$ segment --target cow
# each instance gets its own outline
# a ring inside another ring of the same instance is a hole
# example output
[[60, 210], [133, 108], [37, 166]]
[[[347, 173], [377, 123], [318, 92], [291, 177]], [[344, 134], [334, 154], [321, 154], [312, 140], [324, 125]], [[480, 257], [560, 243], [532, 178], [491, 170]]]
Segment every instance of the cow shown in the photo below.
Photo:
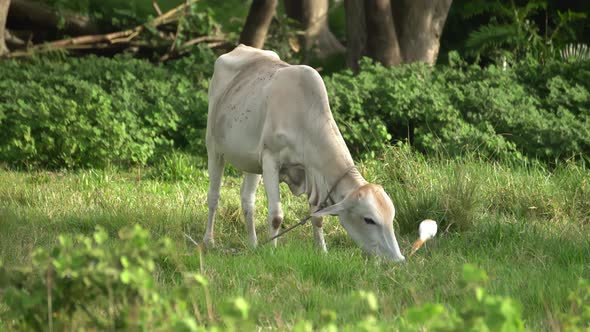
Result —
[[[322, 228], [322, 216], [337, 215], [340, 223], [355, 242], [369, 254], [375, 254], [397, 262], [404, 260], [394, 233], [393, 222], [395, 211], [392, 201], [380, 185], [368, 183], [356, 168], [350, 153], [332, 115], [324, 82], [316, 70], [306, 65], [290, 65], [282, 61], [275, 52], [239, 45], [234, 50], [222, 55], [216, 60], [210, 85], [206, 140], [210, 184], [208, 194], [208, 221], [203, 241], [207, 247], [214, 245], [214, 219], [220, 196], [221, 182], [225, 163], [228, 162], [245, 174], [240, 192], [242, 208], [250, 244], [255, 247], [258, 243], [254, 219], [255, 191], [262, 177], [267, 197], [269, 233], [271, 238], [277, 235], [284, 216], [280, 201], [279, 182], [285, 182], [294, 195], [307, 194], [315, 242], [321, 250], [327, 251]], [[276, 238], [271, 243], [276, 246]]]

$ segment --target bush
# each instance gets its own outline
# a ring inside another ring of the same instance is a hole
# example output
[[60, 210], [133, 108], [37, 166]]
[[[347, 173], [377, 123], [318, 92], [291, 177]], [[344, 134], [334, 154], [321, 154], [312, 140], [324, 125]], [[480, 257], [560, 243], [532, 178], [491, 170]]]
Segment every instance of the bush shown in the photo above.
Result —
[[[39, 249], [34, 254], [32, 267], [5, 268], [0, 261], [0, 291], [3, 295], [2, 301], [10, 309], [0, 313], [0, 322], [9, 323], [15, 328], [26, 330], [72, 330], [74, 326], [104, 330], [137, 330], [216, 331], [215, 326], [207, 330], [200, 322], [202, 318], [200, 311], [212, 322], [216, 319], [211, 314], [208, 280], [199, 273], [182, 272], [180, 285], [165, 290], [158, 285], [156, 276], [163, 268], [175, 271], [179, 268], [172, 259], [173, 248], [170, 239], [151, 240], [147, 231], [138, 226], [121, 229], [118, 235], [118, 243], [113, 242], [106, 231], [99, 226], [91, 236], [59, 236], [59, 243], [50, 251]], [[230, 327], [247, 318], [248, 307], [240, 297], [229, 302], [223, 316], [225, 325]]]
[[[455, 54], [450, 54], [450, 66], [430, 67], [418, 64], [387, 68], [364, 59], [358, 76], [347, 70], [324, 78], [335, 118], [354, 156], [371, 157], [378, 155], [385, 146], [401, 141], [407, 141], [422, 153], [455, 156], [475, 153], [486, 157], [506, 160], [539, 159], [547, 163], [565, 159], [587, 158], [590, 151], [590, 61], [540, 63], [529, 59], [509, 68], [468, 66]], [[159, 160], [162, 153], [173, 147], [204, 156], [208, 80], [213, 70], [214, 55], [209, 49], [200, 49], [191, 56], [158, 67], [144, 61], [123, 57], [108, 58], [91, 57], [53, 61], [36, 59], [28, 62], [4, 61], [0, 70], [0, 160], [11, 165], [55, 168], [102, 167], [112, 164], [144, 164]]]
[[0, 159], [14, 165], [53, 167], [103, 167], [109, 164], [145, 164], [157, 154], [174, 146], [196, 150], [203, 149], [207, 109], [206, 87], [212, 68], [213, 54], [202, 50], [195, 55], [163, 67], [156, 67], [148, 62], [121, 57], [111, 59], [92, 56], [64, 61], [35, 60], [31, 63], [6, 60], [0, 68], [0, 138]]
[[362, 62], [360, 74], [354, 75], [348, 70], [325, 79], [334, 115], [348, 144], [355, 153], [369, 155], [395, 141], [408, 141], [420, 151], [453, 156], [475, 151], [488, 157], [513, 159], [538, 158], [547, 162], [590, 154], [590, 61], [580, 62], [553, 62], [543, 66], [530, 59], [506, 70], [495, 66], [484, 68], [476, 66], [467, 66], [454, 55], [450, 58], [459, 65], [431, 68], [425, 65], [415, 64], [391, 68], [385, 68], [366, 59]]
[[[253, 330], [260, 322], [246, 300], [240, 296], [227, 299], [214, 298], [210, 292], [210, 282], [200, 273], [186, 272], [181, 260], [173, 257], [178, 250], [169, 238], [152, 239], [148, 232], [139, 226], [122, 228], [115, 239], [99, 226], [92, 235], [62, 235], [52, 249], [38, 249], [34, 254], [31, 262], [23, 266], [7, 267], [0, 263], [0, 326], [13, 330], [70, 330], [74, 329], [125, 330], [225, 331]], [[467, 263], [463, 268], [460, 285], [449, 285], [449, 291], [460, 299], [458, 307], [439, 303], [427, 303], [409, 308], [395, 315], [395, 323], [379, 320], [380, 300], [374, 293], [361, 290], [353, 292], [349, 305], [358, 318], [355, 322], [342, 325], [337, 312], [329, 308], [314, 308], [309, 311], [320, 310], [321, 316], [309, 321], [309, 317], [301, 317], [291, 325], [294, 331], [328, 331], [345, 330], [388, 331], [392, 329], [403, 331], [524, 331], [521, 305], [509, 297], [490, 294], [485, 287], [489, 278], [484, 271]], [[577, 289], [569, 295], [571, 306], [554, 322], [566, 330], [583, 331], [590, 321], [590, 283], [580, 279]], [[196, 257], [200, 265], [203, 258], [199, 249]]]

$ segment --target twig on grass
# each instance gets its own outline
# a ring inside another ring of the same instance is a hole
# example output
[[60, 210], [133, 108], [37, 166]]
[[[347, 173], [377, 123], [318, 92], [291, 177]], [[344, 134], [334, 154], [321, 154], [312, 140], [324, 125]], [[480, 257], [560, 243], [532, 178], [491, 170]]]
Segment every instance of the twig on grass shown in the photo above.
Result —
[[183, 232], [184, 236], [188, 238], [195, 246], [200, 247], [200, 245], [189, 235]]

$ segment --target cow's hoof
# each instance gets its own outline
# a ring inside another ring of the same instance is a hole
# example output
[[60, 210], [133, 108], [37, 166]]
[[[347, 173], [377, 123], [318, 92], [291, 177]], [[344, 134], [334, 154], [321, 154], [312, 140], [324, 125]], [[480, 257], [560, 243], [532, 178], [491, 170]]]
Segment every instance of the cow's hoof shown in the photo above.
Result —
[[203, 243], [206, 248], [214, 248], [215, 246], [215, 242], [213, 238], [210, 238], [206, 237], [203, 239]]
[[249, 242], [248, 243], [249, 247], [253, 249], [257, 247], [258, 245], [258, 241], [256, 237], [252, 238], [249, 238]]

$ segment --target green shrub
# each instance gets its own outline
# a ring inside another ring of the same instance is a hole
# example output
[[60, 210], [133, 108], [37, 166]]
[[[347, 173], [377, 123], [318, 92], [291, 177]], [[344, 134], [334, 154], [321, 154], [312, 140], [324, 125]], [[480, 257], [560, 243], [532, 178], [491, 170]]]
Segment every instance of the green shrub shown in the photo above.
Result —
[[451, 156], [474, 152], [488, 157], [515, 160], [526, 158], [538, 158], [547, 162], [590, 154], [590, 61], [580, 62], [552, 62], [543, 66], [529, 59], [507, 70], [494, 66], [483, 68], [476, 66], [467, 66], [455, 57], [450, 58], [456, 63], [451, 67], [430, 67], [418, 64], [387, 68], [366, 59], [361, 63], [361, 71], [357, 76], [346, 70], [325, 79], [333, 112], [347, 142], [355, 154], [373, 155], [390, 143], [398, 141], [408, 141], [421, 152]]
[[564, 313], [561, 318], [561, 323], [563, 331], [588, 331], [590, 324], [590, 283], [586, 280], [581, 279], [578, 283], [578, 286], [576, 290], [570, 293], [569, 299], [571, 304], [568, 312]]
[[4, 318], [22, 328], [40, 330], [48, 326], [60, 330], [67, 329], [74, 315], [83, 315], [85, 323], [100, 328], [118, 329], [136, 325], [144, 325], [145, 321], [139, 322], [151, 305], [155, 305], [161, 301], [154, 293], [155, 283], [153, 276], [158, 261], [164, 259], [171, 245], [170, 240], [150, 242], [148, 232], [138, 227], [120, 231], [121, 246], [111, 247], [108, 234], [100, 228], [91, 236], [60, 236], [58, 245], [50, 252], [39, 249], [33, 256], [33, 264], [31, 268], [0, 269], [4, 301], [10, 309]]
[[510, 298], [488, 294], [484, 286], [488, 279], [487, 274], [482, 270], [470, 264], [466, 264], [463, 268], [462, 279], [463, 286], [460, 292], [464, 297], [463, 305], [459, 308], [447, 308], [440, 304], [427, 304], [407, 310], [402, 322], [403, 330], [412, 331], [418, 330], [439, 331], [508, 331], [515, 332], [524, 330], [524, 323], [521, 317], [522, 311], [521, 306]]
[[[542, 65], [535, 60], [527, 59], [510, 68], [468, 66], [455, 54], [450, 55], [451, 66], [430, 67], [418, 64], [387, 68], [365, 59], [358, 75], [345, 71], [324, 77], [334, 116], [351, 151], [357, 157], [375, 157], [384, 147], [405, 140], [420, 152], [445, 156], [457, 156], [474, 153], [489, 158], [508, 160], [539, 159], [547, 164], [566, 159], [585, 159], [590, 152], [590, 61], [549, 62]], [[173, 146], [195, 154], [204, 155], [208, 81], [213, 71], [214, 54], [209, 49], [200, 49], [189, 57], [156, 66], [144, 61], [123, 57], [108, 58], [90, 57], [59, 60], [4, 61], [0, 67], [0, 155], [0, 161], [16, 166], [61, 168], [104, 167], [110, 164], [144, 164], [156, 161]]]
[[60, 61], [39, 60], [32, 62], [5, 61], [0, 68], [2, 79], [0, 83], [0, 159], [14, 165], [54, 167], [103, 167], [111, 163], [124, 164], [145, 164], [160, 152], [175, 146], [197, 151], [203, 151], [207, 108], [206, 90], [208, 77], [211, 75], [213, 56], [203, 50], [190, 57], [173, 63], [165, 67], [157, 67], [147, 62], [123, 57], [108, 58], [90, 57]]
[[[250, 304], [241, 297], [224, 300], [211, 298], [208, 281], [202, 274], [185, 272], [172, 258], [174, 249], [169, 238], [152, 241], [147, 231], [138, 226], [119, 230], [118, 241], [112, 241], [108, 233], [99, 227], [91, 236], [60, 236], [58, 244], [51, 251], [37, 250], [30, 266], [7, 268], [0, 263], [0, 280], [1, 304], [6, 304], [6, 310], [0, 311], [0, 320], [6, 327], [27, 330], [71, 330], [75, 325], [78, 329], [210, 331], [252, 330], [255, 326], [257, 318], [250, 315]], [[509, 298], [488, 294], [484, 286], [488, 278], [485, 272], [471, 265], [465, 265], [463, 269], [463, 284], [456, 292], [463, 300], [460, 309], [429, 303], [409, 309], [397, 318], [397, 328], [402, 331], [412, 331], [426, 329], [433, 331], [463, 331], [467, 330], [520, 331], [524, 329], [520, 306]], [[379, 301], [374, 293], [361, 290], [351, 295], [350, 305], [360, 318], [352, 324], [340, 325], [336, 311], [322, 307], [318, 326], [302, 317], [293, 324], [294, 331], [324, 330], [328, 331], [343, 330], [383, 331], [392, 329], [376, 318], [380, 310]], [[586, 322], [575, 317], [579, 307], [583, 311], [588, 292], [587, 284], [580, 283], [579, 294], [572, 294], [572, 300], [577, 304], [575, 313], [563, 317], [565, 326], [581, 326]], [[172, 287], [162, 288], [156, 277], [162, 269], [168, 269], [179, 276]]]
[[[168, 239], [152, 240], [147, 231], [138, 226], [121, 229], [118, 233], [118, 243], [114, 243], [104, 229], [98, 227], [92, 236], [60, 236], [59, 243], [50, 252], [40, 249], [35, 252], [31, 266], [10, 268], [0, 265], [0, 291], [3, 295], [2, 301], [10, 309], [0, 312], [0, 320], [22, 330], [70, 330], [76, 326], [104, 330], [217, 331], [217, 327], [206, 328], [204, 322], [215, 323], [208, 286], [208, 280], [200, 274], [190, 272], [180, 273], [174, 260], [172, 242]], [[248, 305], [242, 298], [238, 297], [228, 301], [221, 311], [224, 324], [230, 332], [237, 326], [248, 326]], [[157, 276], [162, 269], [169, 269], [179, 276], [178, 286], [165, 289], [159, 286]]]

